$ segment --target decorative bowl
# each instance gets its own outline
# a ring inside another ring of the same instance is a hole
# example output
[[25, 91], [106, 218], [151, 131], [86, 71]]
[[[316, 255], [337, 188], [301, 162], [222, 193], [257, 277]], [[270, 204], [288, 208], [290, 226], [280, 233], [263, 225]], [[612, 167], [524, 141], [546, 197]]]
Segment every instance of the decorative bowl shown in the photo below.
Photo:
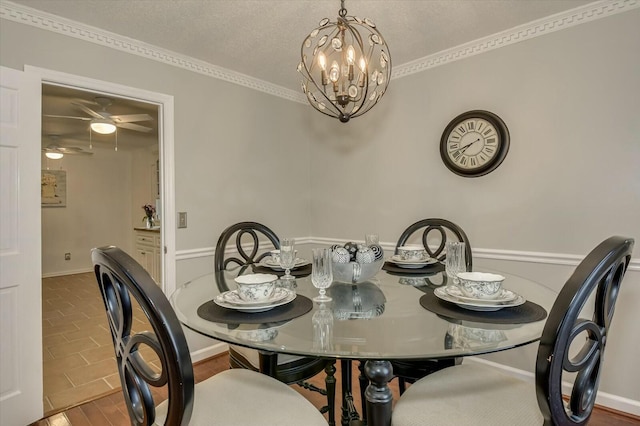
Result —
[[497, 274], [480, 272], [462, 272], [457, 275], [459, 282], [459, 286], [461, 290], [466, 296], [481, 299], [494, 299], [500, 295], [503, 281], [504, 281], [505, 277]]
[[276, 280], [278, 279], [277, 275], [269, 274], [249, 274], [239, 276], [234, 279], [237, 285], [237, 292], [240, 298], [245, 301], [254, 302], [266, 301], [271, 297], [275, 289]]
[[397, 248], [399, 256], [402, 260], [411, 261], [418, 261], [423, 259], [426, 255], [426, 251], [424, 247], [420, 245], [404, 245], [406, 246], [401, 246]]
[[381, 269], [384, 263], [384, 259], [380, 259], [372, 263], [359, 263], [355, 262], [343, 263], [332, 262], [332, 272], [334, 281], [350, 283], [360, 283], [368, 280], [374, 277]]

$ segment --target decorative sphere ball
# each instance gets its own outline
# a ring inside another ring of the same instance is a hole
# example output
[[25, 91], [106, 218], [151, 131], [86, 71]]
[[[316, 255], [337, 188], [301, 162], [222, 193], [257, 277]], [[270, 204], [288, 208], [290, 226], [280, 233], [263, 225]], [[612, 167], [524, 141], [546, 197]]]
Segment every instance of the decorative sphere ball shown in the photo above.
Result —
[[374, 253], [375, 259], [375, 260], [379, 260], [383, 258], [384, 256], [384, 251], [382, 247], [380, 245], [376, 244], [373, 244], [369, 246], [369, 249]]
[[357, 251], [356, 256], [356, 262], [364, 264], [368, 263], [372, 263], [376, 260], [375, 255], [375, 254], [370, 248], [366, 247], [362, 247], [361, 249]]
[[345, 244], [344, 247], [349, 253], [351, 257], [351, 260], [355, 261], [355, 257], [358, 249], [357, 244], [353, 242], [349, 242]]
[[350, 261], [350, 254], [346, 248], [342, 247], [337, 247], [332, 253], [332, 261], [336, 263], [349, 263]]
[[337, 248], [341, 248], [344, 247], [338, 244], [335, 244], [330, 247], [331, 251], [335, 251]]

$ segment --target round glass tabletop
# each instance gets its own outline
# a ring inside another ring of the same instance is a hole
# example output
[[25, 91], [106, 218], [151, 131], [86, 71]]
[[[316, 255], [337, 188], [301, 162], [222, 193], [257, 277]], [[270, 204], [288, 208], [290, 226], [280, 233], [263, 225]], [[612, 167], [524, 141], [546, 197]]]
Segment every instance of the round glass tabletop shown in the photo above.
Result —
[[[208, 321], [196, 313], [201, 305], [212, 300], [224, 291], [234, 287], [233, 279], [237, 271], [217, 275], [208, 274], [186, 283], [172, 295], [171, 302], [180, 321], [187, 327], [204, 335], [229, 343], [272, 352], [332, 358], [367, 359], [438, 359], [494, 352], [527, 344], [539, 340], [545, 323], [544, 319], [521, 324], [514, 324], [490, 320], [495, 312], [473, 312], [484, 316], [480, 322], [435, 314], [421, 305], [419, 298], [446, 284], [446, 278], [440, 273], [422, 276], [400, 276], [381, 271], [370, 281], [356, 284], [334, 282], [326, 293], [334, 300], [322, 305], [314, 303], [311, 311], [288, 321], [259, 323], [239, 322], [233, 323]], [[556, 295], [543, 285], [521, 277], [500, 272], [505, 276], [504, 287], [549, 311]], [[312, 299], [318, 292], [308, 276], [296, 278], [296, 293]], [[466, 313], [465, 308], [453, 305], [462, 314]], [[242, 312], [250, 319], [253, 312]]]

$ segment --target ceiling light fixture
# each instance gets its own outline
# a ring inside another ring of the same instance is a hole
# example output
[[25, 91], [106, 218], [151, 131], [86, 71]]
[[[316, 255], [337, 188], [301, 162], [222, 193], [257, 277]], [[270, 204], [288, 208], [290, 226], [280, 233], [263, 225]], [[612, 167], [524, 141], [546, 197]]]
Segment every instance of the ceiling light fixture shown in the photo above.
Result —
[[112, 120], [108, 119], [96, 119], [91, 120], [90, 126], [92, 130], [98, 133], [103, 134], [111, 134], [116, 131], [116, 127]]
[[367, 18], [362, 19], [354, 16], [348, 16], [344, 4], [346, 0], [341, 0], [341, 8], [336, 22], [330, 22], [329, 18], [322, 19], [317, 27], [304, 40], [301, 49], [301, 61], [297, 68], [304, 78], [302, 89], [311, 105], [320, 112], [338, 119], [344, 123], [369, 111], [385, 93], [391, 72], [391, 60], [389, 49], [375, 24]]
[[63, 153], [57, 152], [47, 152], [46, 151], [45, 156], [50, 159], [57, 160], [63, 158]]

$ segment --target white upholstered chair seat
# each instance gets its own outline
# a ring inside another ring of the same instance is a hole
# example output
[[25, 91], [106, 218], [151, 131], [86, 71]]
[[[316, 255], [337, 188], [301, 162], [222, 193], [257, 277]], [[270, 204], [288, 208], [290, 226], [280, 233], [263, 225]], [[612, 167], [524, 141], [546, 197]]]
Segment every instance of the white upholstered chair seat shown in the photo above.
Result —
[[[236, 353], [240, 354], [246, 360], [253, 366], [258, 370], [260, 365], [259, 356], [259, 351], [249, 348], [241, 346], [230, 345]], [[278, 354], [277, 359], [277, 364], [281, 365], [300, 360], [304, 359], [305, 357], [293, 355], [282, 354]]]
[[474, 362], [468, 362], [461, 365], [450, 367], [427, 376], [410, 386], [396, 404], [392, 417], [392, 426], [403, 426], [478, 425], [541, 426], [544, 420], [537, 403], [535, 384], [508, 376], [493, 368]]
[[[251, 426], [259, 424], [273, 426], [327, 426], [327, 421], [319, 411], [303, 397], [288, 386], [270, 377], [249, 370], [233, 369], [219, 373], [195, 386], [193, 411], [189, 426], [209, 426], [213, 425], [230, 426]], [[156, 418], [155, 425], [164, 425], [168, 404], [165, 400], [156, 407]]]

